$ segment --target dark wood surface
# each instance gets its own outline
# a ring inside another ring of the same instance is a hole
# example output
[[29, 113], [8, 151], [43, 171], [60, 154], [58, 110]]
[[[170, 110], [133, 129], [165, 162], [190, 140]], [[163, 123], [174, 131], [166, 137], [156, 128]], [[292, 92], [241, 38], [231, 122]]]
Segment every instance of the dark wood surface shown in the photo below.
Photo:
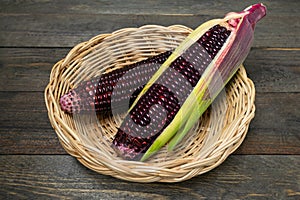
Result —
[[209, 19], [222, 17], [228, 12], [241, 10], [256, 1], [198, 1], [194, 0], [176, 1], [91, 1], [87, 2], [77, 1], [0, 1], [0, 108], [1, 112], [0, 123], [0, 199], [75, 199], [229, 199], [300, 199], [300, 27], [299, 0], [263, 1], [268, 7], [268, 16], [257, 25], [253, 47], [244, 64], [250, 78], [254, 81], [256, 89], [256, 115], [250, 126], [247, 136], [241, 147], [222, 164], [212, 171], [181, 183], [171, 184], [153, 183], [149, 184], [131, 183], [96, 173], [86, 168], [63, 150], [49, 122], [43, 96], [44, 89], [49, 81], [49, 76], [52, 66], [66, 55], [71, 48], [78, 43], [85, 41], [98, 34], [111, 32], [124, 27], [136, 27], [146, 24], [155, 24], [166, 25], [181, 24], [194, 28]]

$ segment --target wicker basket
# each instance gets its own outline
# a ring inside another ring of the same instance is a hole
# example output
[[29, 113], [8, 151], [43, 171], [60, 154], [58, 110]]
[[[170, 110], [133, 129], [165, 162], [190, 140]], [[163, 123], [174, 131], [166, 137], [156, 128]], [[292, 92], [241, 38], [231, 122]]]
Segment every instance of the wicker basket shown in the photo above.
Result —
[[110, 144], [117, 129], [122, 120], [122, 116], [117, 116], [102, 118], [97, 121], [84, 116], [66, 114], [60, 109], [59, 98], [82, 81], [99, 75], [106, 71], [127, 65], [168, 50], [174, 49], [192, 30], [186, 27], [178, 25], [167, 27], [152, 25], [148, 25], [138, 28], [127, 28], [108, 34], [102, 34], [74, 47], [64, 59], [55, 64], [52, 70], [49, 83], [45, 90], [45, 99], [51, 124], [55, 130], [62, 145], [67, 152], [78, 159], [82, 164], [91, 169], [102, 174], [110, 175], [117, 178], [137, 182], [177, 182], [186, 180], [210, 170], [221, 164], [227, 157], [239, 147], [246, 135], [251, 120], [254, 116], [255, 108], [254, 104], [255, 90], [253, 83], [247, 76], [244, 67], [240, 68], [237, 73], [210, 107], [174, 151], [168, 152], [166, 146], [154, 156], [145, 162], [127, 161], [117, 156]]

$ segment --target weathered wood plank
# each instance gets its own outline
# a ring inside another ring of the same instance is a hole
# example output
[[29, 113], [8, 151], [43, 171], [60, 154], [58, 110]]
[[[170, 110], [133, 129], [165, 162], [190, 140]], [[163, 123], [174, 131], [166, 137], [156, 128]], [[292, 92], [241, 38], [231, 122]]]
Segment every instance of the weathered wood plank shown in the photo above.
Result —
[[[49, 77], [52, 66], [58, 61], [64, 58], [70, 49], [68, 48], [0, 48], [0, 68], [1, 72], [0, 77], [0, 91], [43, 91], [49, 80]], [[255, 84], [257, 92], [300, 92], [300, 64], [299, 51], [295, 50], [281, 50], [261, 49], [253, 48], [247, 58], [244, 64], [248, 74]]]
[[300, 56], [299, 58], [300, 50], [288, 50], [280, 49], [282, 50], [270, 49], [252, 49], [244, 63], [248, 75], [253, 81], [255, 85], [257, 92], [300, 92]]
[[[1, 112], [0, 123], [0, 154], [63, 154], [65, 153], [59, 144], [57, 137], [50, 125], [44, 103], [43, 93], [39, 92], [0, 92], [0, 108]], [[300, 93], [258, 93], [256, 96], [256, 115], [250, 126], [250, 129], [245, 141], [236, 153], [241, 154], [299, 154], [300, 150], [300, 139], [299, 135], [300, 125], [300, 114], [299, 103], [294, 99], [300, 99]]]
[[0, 154], [64, 154], [65, 152], [62, 148], [50, 124], [47, 114], [42, 92], [33, 92], [29, 93], [25, 92], [8, 92], [4, 93], [1, 93], [0, 104], [1, 115], [0, 120], [0, 131], [1, 137], [0, 149]]
[[250, 125], [250, 129], [244, 143], [241, 146], [236, 153], [249, 154], [260, 154], [259, 151], [263, 154], [286, 154], [283, 152], [291, 152], [298, 155], [300, 152], [300, 136], [299, 132], [300, 124], [300, 107], [299, 102], [295, 99], [300, 99], [300, 93], [257, 93], [255, 102], [256, 108], [256, 115]]
[[1, 72], [0, 77], [0, 91], [36, 91], [40, 92], [44, 90], [49, 81], [50, 73], [52, 68], [55, 63], [64, 58], [70, 49], [68, 48], [0, 48], [0, 68]]
[[[205, 15], [210, 15], [213, 13], [218, 15], [222, 15], [226, 12], [235, 11], [239, 11], [247, 7], [252, 4], [255, 4], [259, 1], [251, 0], [246, 2], [242, 1], [229, 0], [225, 2], [221, 0], [211, 1], [207, 0], [203, 0], [200, 2], [197, 0], [189, 0], [172, 2], [161, 0], [142, 1], [134, 0], [118, 0], [112, 1], [102, 0], [98, 1], [94, 0], [84, 2], [79, 0], [73, 0], [72, 3], [66, 0], [45, 1], [41, 0], [5, 1], [1, 1], [0, 13], [48, 13], [46, 14], [60, 13], [62, 9], [64, 13], [73, 14], [128, 14], [132, 13], [139, 14], [148, 14], [161, 15], [165, 14], [174, 15], [200, 14]], [[297, 8], [300, 3], [296, 0], [288, 0], [284, 1], [280, 0], [267, 1], [262, 2], [271, 10], [270, 15], [278, 15], [299, 16]]]
[[[176, 5], [166, 3], [149, 1], [151, 2], [146, 4], [136, 3], [130, 3], [128, 4], [119, 2], [106, 4], [109, 8], [104, 7], [97, 9], [106, 3], [77, 4], [57, 3], [50, 3], [54, 6], [47, 7], [49, 3], [43, 3], [35, 5], [29, 2], [25, 5], [19, 4], [25, 9], [13, 9], [14, 6], [10, 4], [6, 6], [8, 11], [3, 11], [5, 8], [0, 12], [0, 46], [5, 47], [35, 46], [44, 47], [71, 47], [80, 42], [85, 41], [96, 35], [103, 33], [108, 33], [122, 28], [131, 27], [138, 27], [147, 24], [157, 24], [166, 26], [176, 24], [180, 24], [195, 28], [205, 21], [210, 19], [223, 17], [226, 13], [234, 10], [239, 11], [250, 4], [245, 2], [239, 3], [244, 5], [236, 5], [236, 2], [230, 4], [218, 2], [216, 3], [207, 2], [203, 4], [196, 3], [193, 1], [188, 4]], [[300, 32], [298, 11], [293, 12], [293, 5], [298, 3], [292, 0], [290, 5], [285, 4], [278, 2], [270, 3], [270, 15], [263, 20], [257, 25], [256, 38], [254, 45], [256, 47], [299, 47]], [[211, 5], [214, 5], [213, 9], [205, 9]], [[162, 4], [162, 9], [155, 9]], [[88, 12], [92, 6], [94, 11]], [[166, 12], [165, 7], [169, 7]], [[46, 12], [41, 12], [44, 10], [49, 10]], [[116, 5], [117, 9], [113, 9]], [[76, 10], [84, 10], [80, 12]]]
[[31, 199], [35, 198], [42, 199], [72, 199], [76, 198], [83, 199], [132, 199], [136, 198], [143, 199], [245, 199], [253, 198], [264, 199], [299, 199], [300, 173], [300, 156], [243, 156], [235, 155], [229, 157], [226, 161], [217, 168], [207, 173], [184, 182], [172, 184], [164, 184], [152, 183], [148, 184], [132, 183], [115, 179], [111, 177], [95, 173], [83, 166], [73, 158], [69, 156], [0, 156], [1, 161], [0, 164], [0, 180], [1, 184], [0, 195], [5, 199], [11, 199], [22, 198]]

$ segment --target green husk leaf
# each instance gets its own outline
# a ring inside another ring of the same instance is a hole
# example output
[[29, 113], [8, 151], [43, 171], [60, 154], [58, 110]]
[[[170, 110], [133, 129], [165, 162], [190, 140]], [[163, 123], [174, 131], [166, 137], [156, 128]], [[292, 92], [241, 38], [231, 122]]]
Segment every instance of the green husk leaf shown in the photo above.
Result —
[[[230, 75], [224, 82], [223, 77], [219, 76], [219, 81], [222, 81], [222, 84], [217, 84], [217, 91], [210, 92], [210, 97], [205, 100], [203, 100], [197, 99], [197, 100], [193, 106], [195, 106], [195, 111], [192, 113], [182, 129], [177, 132], [176, 134], [169, 143], [168, 148], [169, 151], [174, 149], [175, 147], [182, 139], [192, 127], [199, 119], [202, 114], [204, 113], [214, 100], [221, 91], [240, 67], [244, 66], [240, 65], [239, 67], [235, 69], [235, 71], [230, 72]], [[209, 90], [209, 87], [205, 89]], [[198, 102], [199, 104], [196, 103]]]

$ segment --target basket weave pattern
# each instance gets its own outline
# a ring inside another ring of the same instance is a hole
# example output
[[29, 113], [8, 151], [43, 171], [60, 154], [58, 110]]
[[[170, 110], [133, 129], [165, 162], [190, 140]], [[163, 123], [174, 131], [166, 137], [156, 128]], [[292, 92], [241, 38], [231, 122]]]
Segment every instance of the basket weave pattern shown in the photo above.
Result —
[[145, 162], [127, 161], [119, 157], [111, 147], [111, 142], [124, 116], [116, 115], [109, 117], [98, 116], [70, 115], [64, 113], [59, 107], [59, 98], [81, 82], [123, 66], [131, 64], [174, 48], [193, 30], [185, 26], [177, 25], [167, 27], [152, 25], [136, 28], [127, 28], [108, 34], [102, 34], [74, 47], [65, 58], [54, 65], [50, 77], [50, 81], [45, 90], [45, 99], [50, 121], [64, 149], [71, 155], [75, 157], [85, 166], [102, 174], [110, 175], [120, 179], [137, 182], [177, 182], [186, 180], [210, 170], [222, 163], [228, 156], [238, 148], [244, 139], [248, 130], [249, 124], [254, 115], [255, 108], [254, 104], [255, 90], [253, 83], [247, 76], [244, 67], [241, 67], [231, 81], [227, 84], [226, 88], [218, 97], [174, 151], [168, 152], [165, 146], [155, 155]]

